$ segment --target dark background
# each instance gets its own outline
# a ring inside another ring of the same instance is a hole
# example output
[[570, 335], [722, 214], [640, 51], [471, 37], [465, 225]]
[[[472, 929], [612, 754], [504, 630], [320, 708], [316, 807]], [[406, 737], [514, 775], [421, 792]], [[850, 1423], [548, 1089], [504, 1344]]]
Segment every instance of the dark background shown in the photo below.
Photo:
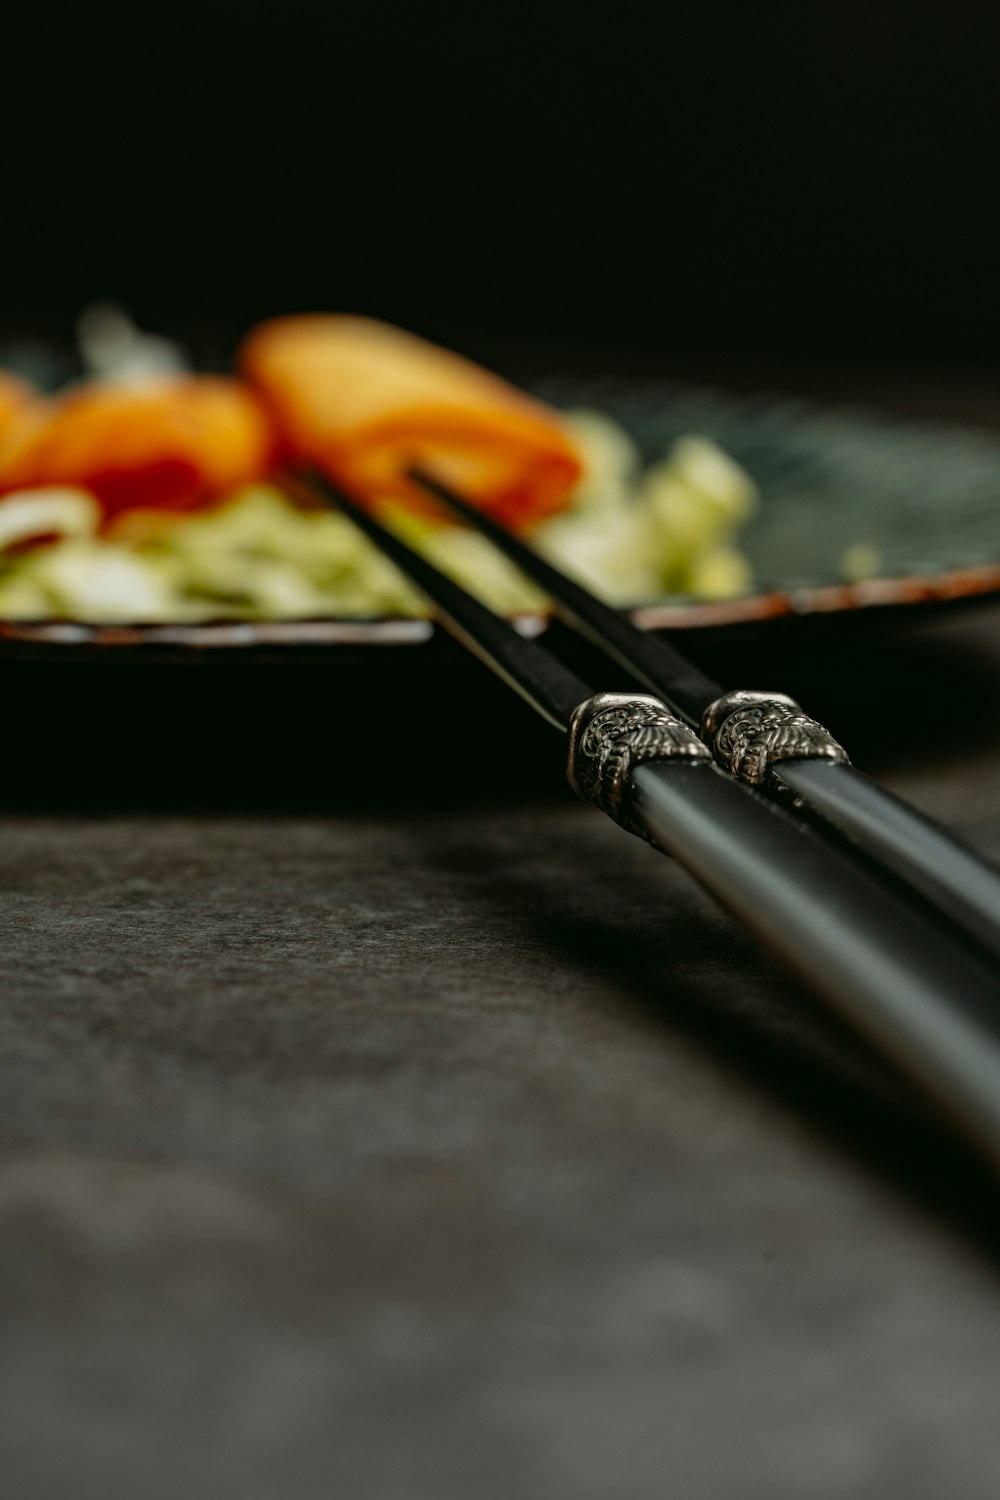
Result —
[[1000, 293], [994, 211], [1000, 126], [1000, 6], [961, 0], [841, 0], [823, 4], [673, 3], [583, 6], [510, 0], [504, 6], [375, 0], [348, 6], [293, 0], [178, 0], [166, 9], [108, 0], [99, 8], [63, 3], [12, 7], [4, 22], [0, 127], [5, 148], [0, 213], [0, 310], [7, 326], [59, 325], [95, 295], [125, 299], [146, 322], [176, 319], [230, 329], [265, 313], [309, 307], [364, 309], [439, 335], [459, 330], [637, 348], [996, 364]]

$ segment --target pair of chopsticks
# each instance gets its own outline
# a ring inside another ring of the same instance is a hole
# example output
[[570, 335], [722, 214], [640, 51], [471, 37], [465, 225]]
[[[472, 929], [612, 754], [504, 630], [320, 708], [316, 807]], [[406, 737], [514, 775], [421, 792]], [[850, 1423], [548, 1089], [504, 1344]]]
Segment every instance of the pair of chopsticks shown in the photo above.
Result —
[[312, 474], [303, 482], [345, 513], [430, 600], [445, 627], [557, 728], [569, 735], [569, 777], [576, 790], [624, 826], [671, 855], [822, 998], [911, 1076], [974, 1144], [1000, 1169], [1000, 877], [947, 835], [853, 769], [834, 738], [782, 693], [724, 691], [666, 640], [641, 633], [626, 615], [607, 606], [433, 476], [418, 472], [411, 476], [451, 511], [484, 534], [549, 595], [558, 614], [649, 689], [649, 693], [597, 693], [540, 643], [528, 640], [389, 531], [347, 493]]
[[[1000, 957], [1000, 876], [942, 830], [857, 771], [829, 738], [823, 751], [799, 740], [783, 746], [781, 759], [774, 758], [752, 782], [773, 795], [791, 794], [799, 810], [815, 814], [928, 898], [977, 941]], [[639, 630], [625, 614], [610, 607], [565, 575], [491, 518], [427, 475], [420, 481], [454, 513], [483, 533], [551, 597], [560, 617], [616, 661], [690, 723], [703, 730], [724, 768], [733, 769], [723, 725], [726, 706], [754, 715], [748, 694], [726, 693], [662, 638]], [[787, 707], [792, 701], [780, 694], [766, 693], [752, 696]]]

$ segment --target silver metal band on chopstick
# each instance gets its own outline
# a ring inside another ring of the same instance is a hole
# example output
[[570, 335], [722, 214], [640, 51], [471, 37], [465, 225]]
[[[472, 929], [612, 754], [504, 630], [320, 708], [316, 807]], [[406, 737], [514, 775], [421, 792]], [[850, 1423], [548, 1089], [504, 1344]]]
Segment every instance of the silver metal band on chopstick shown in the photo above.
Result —
[[734, 690], [719, 697], [706, 708], [700, 724], [700, 735], [724, 770], [755, 786], [763, 786], [779, 762], [791, 760], [820, 759], [840, 764], [849, 764], [847, 753], [826, 728], [805, 714], [795, 700], [785, 694], [746, 690]]
[[682, 758], [699, 761], [711, 760], [709, 750], [689, 726], [655, 697], [635, 694], [597, 693], [578, 704], [570, 717], [567, 775], [572, 787], [583, 800], [590, 801], [628, 831], [649, 840], [649, 831], [632, 817], [630, 810], [631, 787], [635, 769], [648, 761]]

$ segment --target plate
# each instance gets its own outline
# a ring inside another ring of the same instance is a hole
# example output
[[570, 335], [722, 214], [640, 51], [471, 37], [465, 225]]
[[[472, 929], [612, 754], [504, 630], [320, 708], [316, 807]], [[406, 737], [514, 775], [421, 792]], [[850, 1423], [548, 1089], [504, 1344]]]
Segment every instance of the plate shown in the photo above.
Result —
[[[384, 620], [101, 627], [64, 623], [0, 623], [0, 664], [7, 718], [0, 805], [71, 808], [115, 806], [352, 810], [363, 805], [394, 812], [451, 799], [566, 795], [562, 739], [447, 636], [422, 620]], [[603, 408], [629, 430], [650, 461], [680, 434], [699, 431], [720, 442], [754, 477], [763, 493], [762, 511], [742, 537], [763, 587], [749, 598], [719, 604], [668, 598], [635, 612], [642, 626], [687, 631], [693, 658], [721, 682], [781, 687], [828, 723], [863, 765], [877, 752], [887, 682], [915, 701], [932, 675], [938, 711], [920, 721], [950, 723], [942, 692], [967, 725], [969, 703], [994, 701], [994, 679], [980, 680], [967, 642], [928, 658], [926, 634], [912, 655], [897, 626], [1000, 596], [1000, 443], [978, 433], [888, 421], [864, 412], [764, 399], [742, 399], [648, 383], [555, 377], [534, 384], [540, 395], [561, 406]], [[550, 635], [553, 648], [595, 686], [628, 688], [628, 680], [557, 622], [534, 618], [521, 627]], [[838, 574], [843, 551], [863, 540], [882, 552], [881, 577], [848, 586]]]
[[[643, 629], [747, 634], [793, 621], [862, 620], [868, 623], [1000, 596], [1000, 442], [982, 433], [934, 424], [915, 425], [845, 408], [823, 409], [798, 401], [732, 397], [649, 382], [555, 376], [531, 383], [538, 395], [560, 407], [603, 409], [631, 433], [646, 460], [653, 461], [679, 436], [698, 432], [714, 439], [750, 473], [762, 493], [761, 511], [740, 536], [761, 587], [746, 598], [708, 602], [673, 595], [633, 611]], [[27, 622], [0, 621], [0, 654], [166, 657], [248, 654], [369, 660], [402, 652], [411, 660], [443, 649], [439, 634], [426, 620], [311, 620], [299, 622], [215, 622], [193, 625], [98, 626], [59, 621]], [[879, 556], [878, 575], [858, 582], [844, 582], [843, 553], [861, 542]], [[544, 617], [521, 620], [525, 632], [544, 633], [551, 625]]]

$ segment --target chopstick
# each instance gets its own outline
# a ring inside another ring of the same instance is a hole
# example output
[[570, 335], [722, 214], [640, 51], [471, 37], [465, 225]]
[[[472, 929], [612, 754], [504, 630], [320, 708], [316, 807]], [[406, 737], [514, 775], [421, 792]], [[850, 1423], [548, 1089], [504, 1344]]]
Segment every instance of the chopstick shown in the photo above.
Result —
[[560, 571], [509, 530], [428, 473], [415, 471], [412, 476], [444, 505], [485, 536], [551, 597], [557, 614], [697, 728], [723, 767], [807, 816], [818, 817], [919, 892], [993, 955], [1000, 955], [1000, 875], [942, 829], [852, 767], [841, 747], [787, 695], [771, 692], [728, 692], [701, 672], [667, 639], [639, 630], [625, 613], [612, 608]]
[[[288, 486], [334, 503], [432, 602], [447, 629], [535, 708], [549, 724], [569, 735], [568, 776], [575, 789], [614, 819], [678, 860], [719, 902], [819, 996], [909, 1074], [961, 1133], [1000, 1171], [1000, 978], [922, 901], [858, 855], [719, 769], [702, 741], [684, 721], [651, 695], [596, 693], [536, 641], [527, 640], [379, 523], [367, 510], [323, 478], [291, 479]], [[457, 716], [459, 705], [443, 706]]]

